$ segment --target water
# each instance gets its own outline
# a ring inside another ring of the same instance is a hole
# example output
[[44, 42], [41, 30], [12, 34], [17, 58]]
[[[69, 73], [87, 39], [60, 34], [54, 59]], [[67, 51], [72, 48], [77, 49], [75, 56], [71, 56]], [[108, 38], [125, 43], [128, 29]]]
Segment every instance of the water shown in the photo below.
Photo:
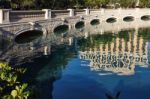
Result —
[[[26, 74], [21, 78], [22, 82], [26, 82], [29, 83], [30, 88], [34, 90], [35, 94], [33, 99], [150, 99], [150, 69], [149, 65], [150, 55], [150, 28], [148, 27], [146, 28], [140, 28], [126, 29], [119, 31], [107, 31], [103, 33], [100, 31], [96, 33], [93, 32], [87, 33], [85, 28], [80, 29], [75, 32], [67, 33], [61, 35], [50, 34], [46, 37], [40, 37], [33, 41], [29, 43], [19, 44], [15, 44], [10, 47], [5, 47], [8, 51], [1, 49], [1, 58], [6, 61], [13, 65], [21, 66], [27, 68]], [[98, 29], [97, 26], [94, 26], [95, 29]]]

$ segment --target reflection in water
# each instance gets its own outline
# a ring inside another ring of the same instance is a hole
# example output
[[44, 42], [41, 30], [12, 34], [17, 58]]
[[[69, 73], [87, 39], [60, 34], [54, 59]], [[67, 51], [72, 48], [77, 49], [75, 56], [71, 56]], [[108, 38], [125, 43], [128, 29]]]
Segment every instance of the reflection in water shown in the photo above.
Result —
[[150, 28], [140, 28], [139, 31], [138, 36], [143, 38], [144, 40], [148, 40], [149, 42], [150, 38], [150, 34], [149, 31], [150, 33]]
[[42, 31], [32, 30], [33, 31], [29, 31], [19, 34], [15, 39], [15, 41], [20, 44], [24, 43], [28, 43], [31, 42], [41, 36], [42, 36], [43, 32]]
[[104, 34], [102, 28], [99, 29], [99, 25], [91, 27], [95, 29], [91, 33], [92, 29], [86, 26], [81, 29], [77, 31], [73, 30], [63, 35], [58, 35], [54, 33], [51, 33], [46, 36], [42, 36], [31, 42], [23, 44], [10, 43], [7, 47], [2, 45], [2, 51], [0, 59], [6, 61], [10, 64], [14, 65], [18, 65], [27, 68], [26, 74], [20, 79], [24, 82], [29, 83], [30, 89], [33, 91], [31, 99], [45, 99], [45, 97], [48, 99], [149, 99], [150, 97], [150, 81], [149, 54], [150, 46], [149, 41], [150, 39], [149, 28], [145, 28], [126, 30], [122, 30], [118, 32], [110, 32], [111, 27], [108, 28], [109, 32], [107, 30]]
[[0, 37], [0, 53], [4, 51], [2, 50], [6, 50], [9, 46], [9, 45], [13, 45], [11, 43], [13, 42], [9, 39], [6, 39], [1, 36]]
[[[31, 87], [32, 85], [32, 90], [34, 91], [34, 95], [33, 93], [32, 98], [41, 99], [45, 99], [46, 96], [48, 99], [52, 99], [53, 83], [53, 82], [61, 77], [62, 73], [62, 71], [66, 68], [67, 62], [68, 64], [69, 59], [73, 57], [75, 52], [73, 48], [72, 50], [72, 47], [62, 46], [64, 45], [60, 45], [55, 47], [57, 47], [57, 49], [53, 51], [52, 51], [51, 55], [47, 55], [45, 56], [43, 55], [38, 58], [36, 58], [31, 62], [23, 64], [22, 65], [22, 66], [27, 67], [28, 70], [25, 76], [23, 77], [22, 78], [23, 81], [27, 81], [30, 85]], [[52, 47], [54, 47], [53, 45]]]
[[[82, 44], [82, 47], [83, 49], [80, 51], [80, 58], [84, 60], [89, 60], [90, 62], [89, 66], [91, 67], [91, 70], [100, 71], [108, 71], [116, 73], [120, 75], [120, 74], [125, 75], [130, 75], [135, 73], [135, 67], [136, 65], [140, 65], [142, 67], [147, 67], [148, 65], [148, 52], [147, 48], [148, 44], [143, 38], [138, 36], [138, 35], [139, 34], [134, 31], [122, 31], [114, 35], [114, 39], [113, 41], [109, 40], [110, 39], [105, 39], [104, 43], [99, 43], [102, 39], [101, 40], [97, 39], [92, 40], [85, 40], [85, 42], [90, 42], [88, 45], [84, 44], [84, 48]], [[89, 46], [90, 46], [93, 44], [95, 45], [91, 47], [89, 47]], [[112, 42], [105, 42], [107, 41], [111, 41]], [[91, 42], [93, 43], [91, 45]], [[94, 41], [95, 40], [97, 41]], [[96, 42], [98, 43], [95, 43]]]
[[[40, 57], [43, 55], [48, 55], [50, 54], [52, 49], [51, 48], [52, 45], [59, 45], [64, 43], [67, 41], [60, 41], [61, 36], [57, 36], [53, 34], [49, 34], [47, 38], [46, 38], [43, 36], [38, 37], [37, 39], [33, 41], [28, 43], [19, 44], [15, 43], [12, 47], [11, 45], [12, 45], [11, 43], [7, 45], [5, 45], [9, 48], [3, 47], [2, 53], [0, 58], [1, 60], [5, 60], [7, 62], [11, 65], [11, 64], [15, 65], [14, 64], [18, 65], [21, 64], [28, 62], [32, 62], [33, 59]], [[14, 42], [12, 41], [11, 41], [12, 43]]]

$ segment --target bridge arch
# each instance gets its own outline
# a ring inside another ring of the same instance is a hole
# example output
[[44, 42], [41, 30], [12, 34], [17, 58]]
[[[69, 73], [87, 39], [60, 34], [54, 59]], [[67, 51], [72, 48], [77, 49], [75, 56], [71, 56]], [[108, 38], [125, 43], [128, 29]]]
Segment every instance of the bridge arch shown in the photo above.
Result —
[[100, 24], [100, 20], [98, 19], [94, 19], [90, 21], [91, 26], [92, 25], [96, 25]]
[[69, 26], [66, 24], [62, 24], [57, 26], [53, 29], [53, 33], [58, 34], [60, 34], [65, 33], [69, 31]]
[[141, 15], [141, 20], [146, 21], [150, 20], [150, 15], [143, 15], [142, 17]]
[[79, 21], [75, 23], [75, 27], [76, 29], [80, 29], [84, 27], [85, 26], [85, 22], [81, 20], [82, 21]]
[[115, 23], [117, 20], [117, 18], [113, 17], [111, 17], [105, 20], [107, 21], [105, 22], [110, 23]]
[[128, 22], [134, 21], [134, 17], [132, 16], [127, 16], [123, 18], [123, 21]]
[[19, 44], [26, 43], [28, 43], [38, 38], [39, 36], [40, 38], [43, 34], [43, 31], [42, 30], [30, 29], [31, 30], [26, 29], [26, 30], [23, 31], [23, 30], [16, 35], [15, 34], [14, 41], [15, 42]]

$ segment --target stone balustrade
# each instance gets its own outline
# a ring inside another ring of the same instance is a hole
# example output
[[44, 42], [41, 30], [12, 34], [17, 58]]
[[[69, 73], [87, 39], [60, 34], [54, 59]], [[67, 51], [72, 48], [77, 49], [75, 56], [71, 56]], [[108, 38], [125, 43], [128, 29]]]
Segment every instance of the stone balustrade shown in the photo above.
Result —
[[28, 22], [42, 20], [58, 18], [64, 19], [69, 17], [82, 16], [94, 16], [98, 18], [102, 21], [106, 21], [107, 19], [111, 17], [115, 17], [118, 20], [122, 19], [127, 16], [133, 16], [135, 18], [141, 18], [141, 16], [148, 15], [150, 15], [150, 9], [146, 8], [141, 9], [137, 8], [131, 9], [120, 9], [122, 8], [114, 9], [104, 9], [100, 8], [102, 9], [83, 9], [77, 10], [73, 9], [61, 10], [52, 10], [48, 9], [38, 10], [31, 10], [21, 11], [6, 9], [0, 9], [0, 24], [8, 24], [14, 22]]
[[40, 10], [33, 10], [31, 11], [10, 11], [10, 17], [9, 15], [10, 21], [11, 22], [18, 22], [25, 21], [36, 20], [34, 21], [44, 19], [45, 15], [45, 12]]
[[67, 17], [82, 16], [87, 14], [88, 16], [87, 11], [83, 10], [76, 10], [72, 9], [62, 10], [52, 10], [48, 9], [38, 10], [18, 10], [20, 11], [15, 10], [5, 9], [1, 9], [0, 12], [0, 24], [8, 24], [14, 22], [26, 22], [35, 21], [48, 19], [55, 18], [60, 18], [62, 19]]

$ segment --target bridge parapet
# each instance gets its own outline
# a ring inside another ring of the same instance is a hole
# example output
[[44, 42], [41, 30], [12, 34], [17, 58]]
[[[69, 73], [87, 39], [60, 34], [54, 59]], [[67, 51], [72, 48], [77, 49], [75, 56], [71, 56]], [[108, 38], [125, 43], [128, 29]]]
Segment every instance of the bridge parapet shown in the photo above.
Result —
[[40, 10], [36, 10], [24, 11], [12, 11], [14, 10], [10, 11], [10, 22], [23, 22], [27, 21], [25, 22], [32, 21], [43, 20], [45, 16], [45, 12]]
[[[26, 22], [35, 21], [48, 19], [55, 18], [64, 18], [68, 17], [81, 16], [86, 14], [87, 13], [83, 10], [76, 10], [72, 9], [68, 10], [52, 10], [48, 9], [38, 10], [18, 10], [20, 11], [16, 10], [4, 9], [0, 9], [0, 23], [2, 24], [6, 24], [16, 22]], [[74, 16], [70, 16], [70, 13], [74, 14], [72, 15]]]
[[104, 20], [104, 22], [107, 18], [114, 17], [118, 19], [123, 19], [123, 17], [128, 16], [132, 16], [136, 18], [140, 18], [143, 15], [150, 15], [149, 9], [148, 8], [138, 9], [140, 8], [132, 9], [123, 9], [119, 8], [119, 9], [87, 9], [73, 10], [75, 9], [61, 10], [52, 10], [48, 9], [38, 10], [19, 11], [7, 9], [1, 9], [0, 12], [0, 23], [2, 24], [6, 24], [14, 22], [26, 22], [42, 20], [51, 19], [62, 18], [60, 19], [64, 18], [64, 19], [68, 17], [75, 17], [80, 16], [78, 17], [85, 16], [96, 16], [102, 20]]

